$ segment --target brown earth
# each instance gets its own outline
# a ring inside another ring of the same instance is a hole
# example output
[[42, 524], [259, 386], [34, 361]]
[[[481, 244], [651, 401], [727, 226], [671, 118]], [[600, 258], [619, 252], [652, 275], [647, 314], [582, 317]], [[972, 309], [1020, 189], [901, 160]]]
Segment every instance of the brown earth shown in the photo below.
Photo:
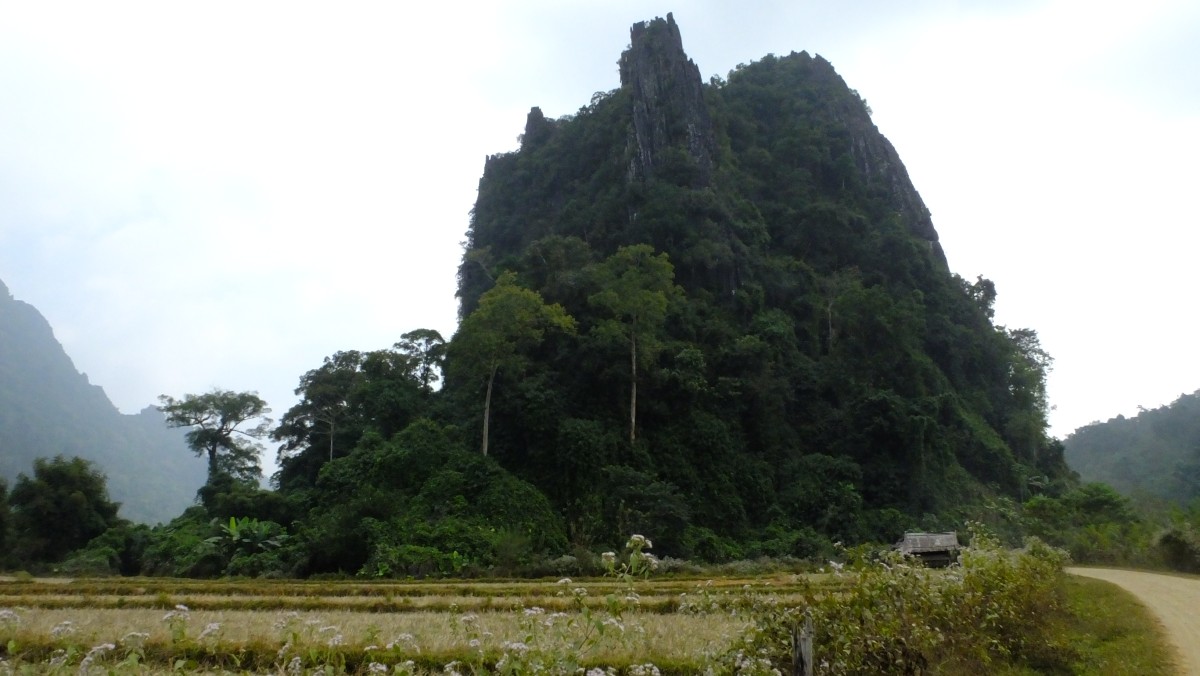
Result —
[[1069, 568], [1068, 573], [1104, 580], [1120, 586], [1138, 598], [1162, 624], [1178, 655], [1179, 673], [1189, 675], [1200, 676], [1200, 579], [1196, 579], [1136, 571], [1094, 568]]

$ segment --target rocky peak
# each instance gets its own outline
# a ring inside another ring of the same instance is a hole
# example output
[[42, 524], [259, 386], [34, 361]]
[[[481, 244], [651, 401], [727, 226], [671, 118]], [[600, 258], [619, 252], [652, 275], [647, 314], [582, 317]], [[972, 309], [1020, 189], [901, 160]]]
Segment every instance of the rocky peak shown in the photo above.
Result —
[[672, 15], [632, 25], [630, 47], [623, 53], [619, 62], [621, 85], [632, 92], [633, 127], [630, 142], [632, 157], [629, 170], [630, 180], [644, 180], [653, 176], [664, 160], [664, 152], [671, 147], [682, 147], [695, 165], [697, 187], [707, 185], [711, 179], [716, 145], [712, 122], [704, 101], [703, 86], [698, 67], [687, 56], [683, 49], [681, 35]]
[[545, 142], [553, 133], [554, 129], [553, 122], [546, 118], [540, 107], [535, 106], [531, 108], [527, 118], [525, 130], [522, 136], [522, 148], [529, 148], [538, 146]]

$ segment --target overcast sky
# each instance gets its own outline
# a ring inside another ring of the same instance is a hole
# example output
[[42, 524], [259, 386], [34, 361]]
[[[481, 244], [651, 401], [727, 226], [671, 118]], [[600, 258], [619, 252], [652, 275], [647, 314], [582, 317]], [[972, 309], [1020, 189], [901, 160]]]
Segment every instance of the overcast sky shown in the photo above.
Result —
[[1200, 387], [1196, 270], [1200, 168], [1200, 2], [1177, 0], [1125, 2], [805, 2], [568, 1], [460, 3], [422, 9], [411, 3], [67, 3], [0, 0], [0, 281], [44, 314], [76, 364], [127, 414], [154, 403], [157, 397], [221, 388], [258, 391], [280, 415], [291, 404], [298, 377], [337, 350], [386, 348], [412, 328], [435, 328], [449, 338], [456, 328], [455, 273], [485, 156], [514, 150], [531, 105], [557, 118], [619, 84], [616, 64], [633, 23], [674, 12], [687, 51], [706, 79], [768, 54], [821, 53], [871, 105], [878, 128], [894, 143], [931, 212], [953, 271], [997, 283], [997, 322], [1036, 329], [1056, 361], [1050, 384], [1052, 434], [1063, 436], [1082, 424], [1165, 404]]

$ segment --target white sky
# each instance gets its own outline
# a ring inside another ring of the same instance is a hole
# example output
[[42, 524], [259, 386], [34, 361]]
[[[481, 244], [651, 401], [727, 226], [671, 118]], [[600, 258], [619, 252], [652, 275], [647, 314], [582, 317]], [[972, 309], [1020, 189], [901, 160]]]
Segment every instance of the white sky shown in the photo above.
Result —
[[952, 269], [970, 280], [982, 273], [998, 286], [997, 320], [1012, 327], [1033, 327], [1057, 362], [1050, 383], [1053, 433], [1061, 436], [1088, 422], [1163, 404], [1200, 387], [1195, 276], [1200, 145], [1200, 3], [1166, 0], [1127, 2], [999, 2], [631, 1], [468, 2], [414, 10], [409, 3], [73, 3], [0, 0], [0, 281], [46, 316], [75, 363], [125, 412], [136, 412], [158, 397], [219, 388], [257, 390], [279, 414], [291, 406], [298, 377], [337, 349], [385, 349], [411, 328], [429, 327], [451, 336], [456, 325], [455, 273], [485, 155], [514, 150], [530, 106], [560, 117], [619, 84], [616, 63], [633, 23], [674, 12], [688, 52], [706, 79], [770, 53], [819, 52], [870, 102], [879, 129], [894, 143], [934, 218]]

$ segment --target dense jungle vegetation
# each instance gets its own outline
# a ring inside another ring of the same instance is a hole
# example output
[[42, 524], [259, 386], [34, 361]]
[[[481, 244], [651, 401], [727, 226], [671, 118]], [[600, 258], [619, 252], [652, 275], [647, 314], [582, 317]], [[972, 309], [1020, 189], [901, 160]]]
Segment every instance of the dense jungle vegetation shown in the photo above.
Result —
[[[169, 524], [153, 528], [100, 519], [104, 526], [84, 549], [36, 526], [8, 529], [10, 565], [55, 565], [65, 570], [176, 575], [461, 575], [488, 572], [567, 573], [598, 569], [593, 552], [614, 547], [633, 531], [653, 538], [660, 556], [714, 562], [761, 557], [824, 559], [835, 543], [894, 542], [905, 529], [954, 529], [970, 518], [986, 522], [1010, 538], [1034, 531], [1085, 556], [1151, 540], [1153, 528], [1107, 486], [1081, 485], [1064, 462], [1062, 444], [1046, 436], [1046, 375], [1052, 364], [1033, 330], [995, 325], [992, 308], [998, 290], [984, 277], [969, 281], [950, 272], [927, 212], [893, 149], [872, 124], [868, 104], [822, 58], [802, 53], [767, 57], [705, 84], [681, 48], [673, 20], [635, 26], [633, 44], [621, 59], [622, 85], [559, 120], [532, 109], [519, 150], [487, 158], [460, 271], [461, 326], [449, 342], [430, 329], [410, 332], [390, 349], [338, 352], [299, 378], [299, 401], [269, 429], [266, 404], [251, 393], [215, 392], [163, 398], [160, 410], [207, 462], [208, 478], [195, 505]], [[0, 520], [31, 524], [43, 503], [28, 497], [55, 486], [44, 471], [17, 479]], [[267, 437], [280, 445], [270, 491], [259, 487], [259, 454]], [[109, 503], [101, 485], [71, 504], [83, 511]]]

